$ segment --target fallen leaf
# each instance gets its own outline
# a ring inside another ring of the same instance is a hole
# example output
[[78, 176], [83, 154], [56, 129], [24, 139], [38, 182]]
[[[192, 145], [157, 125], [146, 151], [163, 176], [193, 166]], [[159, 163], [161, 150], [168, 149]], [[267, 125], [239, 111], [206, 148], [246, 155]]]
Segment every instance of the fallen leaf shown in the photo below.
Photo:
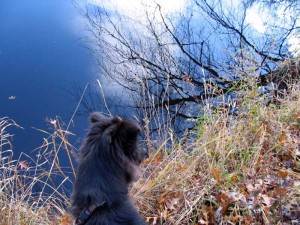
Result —
[[186, 171], [188, 167], [186, 166], [179, 165], [177, 169], [176, 168], [176, 172], [182, 172]]
[[224, 193], [222, 194], [221, 194], [217, 196], [216, 195], [216, 200], [217, 200], [219, 204], [223, 206], [228, 204], [232, 202], [232, 200], [229, 196], [228, 198], [228, 195]]
[[246, 184], [246, 186], [248, 193], [252, 195], [252, 196], [256, 196], [259, 192], [261, 192], [262, 189], [261, 184], [253, 184], [250, 183]]
[[9, 96], [8, 99], [11, 100], [15, 100], [16, 98], [16, 96]]
[[175, 206], [178, 205], [179, 201], [179, 198], [174, 198], [172, 199], [167, 199], [166, 202], [167, 209], [169, 209], [171, 211], [175, 210]]
[[280, 145], [284, 145], [287, 141], [287, 136], [285, 132], [282, 132], [279, 138], [279, 143]]
[[143, 161], [143, 163], [147, 164], [150, 163], [154, 164], [158, 164], [164, 160], [164, 153], [157, 153], [155, 154], [151, 157]]
[[157, 225], [158, 223], [157, 224], [158, 217], [146, 217], [146, 221], [148, 224]]
[[241, 219], [243, 218], [239, 215], [233, 216], [235, 215], [230, 215], [230, 216], [229, 220], [234, 223], [236, 223]]
[[285, 196], [287, 192], [287, 189], [281, 186], [282, 185], [277, 185], [275, 188], [274, 186], [273, 195], [272, 197], [277, 198], [281, 198]]
[[20, 169], [27, 169], [25, 170], [29, 169], [29, 165], [27, 161], [20, 161], [19, 164]]
[[67, 214], [63, 216], [60, 221], [60, 225], [72, 225], [73, 223], [73, 221], [71, 217], [69, 217], [71, 216]]
[[220, 168], [213, 168], [212, 171], [212, 175], [218, 184], [221, 182], [221, 176], [220, 172], [221, 172]]
[[234, 174], [235, 175], [232, 175], [230, 179], [233, 183], [237, 183], [239, 178], [238, 177], [238, 176]]
[[287, 177], [288, 173], [287, 171], [281, 170], [279, 172], [279, 176], [283, 179], [285, 179]]
[[274, 199], [264, 194], [261, 195], [262, 199], [262, 203], [266, 205], [267, 208], [268, 206], [268, 208], [272, 206], [274, 202]]

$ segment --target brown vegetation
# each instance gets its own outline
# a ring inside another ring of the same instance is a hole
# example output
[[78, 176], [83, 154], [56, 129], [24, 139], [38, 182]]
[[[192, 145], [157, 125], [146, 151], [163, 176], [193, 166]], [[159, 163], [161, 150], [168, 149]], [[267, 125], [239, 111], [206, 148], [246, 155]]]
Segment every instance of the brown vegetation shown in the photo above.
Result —
[[199, 122], [198, 127], [193, 133], [198, 136], [196, 141], [180, 139], [173, 149], [168, 149], [163, 145], [145, 165], [145, 178], [140, 180], [138, 184], [133, 187], [133, 196], [147, 220], [153, 224], [286, 224], [299, 223], [300, 219], [300, 173], [300, 138], [299, 134], [300, 126], [300, 94], [299, 86], [291, 89], [291, 94], [280, 100], [280, 106], [272, 105], [268, 107], [264, 104], [263, 97], [259, 98], [257, 90], [248, 91], [240, 104], [242, 113], [235, 117], [231, 117], [226, 110], [221, 109], [217, 112], [208, 114]]
[[[169, 139], [161, 144], [144, 164], [144, 175], [131, 189], [131, 195], [141, 213], [149, 224], [282, 224], [294, 224], [299, 223], [300, 181], [300, 92], [299, 85], [290, 86], [289, 94], [278, 100], [279, 104], [265, 105], [265, 96], [258, 95], [258, 89], [253, 86], [243, 96], [238, 102], [240, 111], [239, 115], [234, 117], [224, 108], [206, 112], [204, 117], [198, 121], [197, 129], [193, 130], [191, 135], [178, 139]], [[71, 134], [62, 128], [57, 118], [55, 124], [53, 133], [49, 133], [40, 149], [44, 149], [41, 158], [47, 157], [53, 167], [51, 171], [43, 169], [42, 161], [30, 160], [30, 157], [13, 160], [11, 152], [10, 136], [6, 131], [8, 125], [17, 125], [9, 118], [0, 118], [1, 131], [0, 206], [0, 224], [59, 224], [63, 225], [72, 224], [71, 218], [67, 215], [65, 206], [69, 204], [68, 199], [52, 181], [52, 177], [60, 175], [65, 178], [59, 186], [69, 181], [69, 176], [63, 175], [57, 156], [59, 151], [66, 151], [71, 156], [73, 152], [72, 146], [67, 140], [67, 136]], [[42, 182], [54, 192], [50, 195], [43, 191], [37, 196], [33, 194], [32, 187], [35, 182]], [[171, 141], [172, 149], [166, 143]], [[29, 175], [29, 171], [36, 172]]]

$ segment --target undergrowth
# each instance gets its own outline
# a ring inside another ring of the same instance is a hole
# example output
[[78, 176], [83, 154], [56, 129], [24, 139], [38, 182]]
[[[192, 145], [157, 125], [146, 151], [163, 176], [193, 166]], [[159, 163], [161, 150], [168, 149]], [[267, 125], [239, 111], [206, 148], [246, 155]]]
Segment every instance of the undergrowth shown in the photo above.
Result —
[[[13, 136], [7, 131], [13, 127], [22, 128], [9, 118], [5, 117], [0, 119], [0, 225], [7, 225], [48, 224], [59, 224], [61, 220], [62, 216], [66, 214], [66, 207], [69, 203], [66, 187], [73, 185], [70, 178], [74, 175], [73, 159], [72, 161], [71, 156], [75, 151], [74, 147], [67, 141], [68, 137], [72, 134], [62, 129], [62, 124], [59, 118], [48, 121], [53, 128], [50, 133], [43, 130], [38, 130], [44, 133], [45, 137], [42, 145], [36, 149], [32, 151], [32, 154], [21, 153], [17, 158], [14, 157], [12, 145], [11, 141]], [[61, 156], [69, 159], [68, 168], [64, 168], [60, 161]]]
[[150, 224], [269, 224], [300, 224], [300, 138], [299, 134], [300, 126], [300, 93], [299, 84], [291, 88], [284, 98], [278, 99], [266, 104], [267, 97], [259, 93], [259, 89], [253, 87], [244, 94], [238, 105], [240, 113], [236, 116], [232, 116], [229, 110], [222, 108], [218, 110], [206, 112], [204, 117], [200, 121], [197, 129], [192, 132], [198, 137], [194, 140], [182, 137], [177, 145], [171, 152], [164, 145], [144, 164], [145, 168], [144, 177], [133, 187], [132, 196], [144, 216]]
[[[169, 150], [169, 140], [165, 140], [153, 154], [143, 164], [143, 174], [139, 181], [133, 185], [130, 192], [133, 200], [141, 213], [149, 224], [257, 224], [298, 224], [300, 220], [300, 138], [299, 134], [300, 126], [300, 90], [299, 85], [294, 85], [284, 97], [276, 101], [266, 104], [266, 96], [259, 94], [258, 88], [252, 88], [244, 93], [237, 106], [239, 111], [238, 115], [232, 115], [229, 109], [206, 110], [196, 129], [190, 135], [184, 135], [180, 140], [173, 140], [173, 148]], [[7, 130], [9, 126], [18, 126], [14, 121], [8, 118], [0, 118], [0, 224], [7, 225], [14, 224], [59, 224], [63, 225], [72, 224], [72, 220], [66, 210], [69, 203], [67, 191], [64, 187], [72, 184], [71, 180], [75, 175], [73, 163], [77, 151], [69, 141], [71, 134], [64, 127], [58, 118], [50, 121], [53, 132], [42, 131], [47, 135], [42, 146], [35, 150], [36, 158], [22, 153], [18, 159], [14, 159], [12, 150], [11, 137]], [[62, 165], [59, 159], [63, 153], [69, 160], [69, 171]]]

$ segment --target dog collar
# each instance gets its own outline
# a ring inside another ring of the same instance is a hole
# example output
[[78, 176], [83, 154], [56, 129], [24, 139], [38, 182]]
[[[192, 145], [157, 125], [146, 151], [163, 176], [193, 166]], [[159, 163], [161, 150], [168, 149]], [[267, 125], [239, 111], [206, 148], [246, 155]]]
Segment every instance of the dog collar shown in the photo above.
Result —
[[90, 218], [91, 214], [99, 207], [105, 204], [105, 202], [101, 202], [103, 203], [98, 204], [100, 203], [93, 203], [91, 204], [87, 207], [82, 210], [80, 214], [77, 218], [74, 224], [75, 225], [84, 225], [86, 221]]

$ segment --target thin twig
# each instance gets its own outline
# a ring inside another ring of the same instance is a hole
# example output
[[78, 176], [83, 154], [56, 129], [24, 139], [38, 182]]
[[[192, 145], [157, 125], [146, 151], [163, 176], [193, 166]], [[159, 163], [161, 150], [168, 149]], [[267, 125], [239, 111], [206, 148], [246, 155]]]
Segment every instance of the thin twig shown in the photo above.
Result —
[[105, 97], [101, 83], [98, 78], [97, 81], [99, 85], [101, 93], [104, 103], [105, 107], [108, 112], [111, 117], [112, 115], [112, 114], [109, 109], [107, 105], [106, 98]]

